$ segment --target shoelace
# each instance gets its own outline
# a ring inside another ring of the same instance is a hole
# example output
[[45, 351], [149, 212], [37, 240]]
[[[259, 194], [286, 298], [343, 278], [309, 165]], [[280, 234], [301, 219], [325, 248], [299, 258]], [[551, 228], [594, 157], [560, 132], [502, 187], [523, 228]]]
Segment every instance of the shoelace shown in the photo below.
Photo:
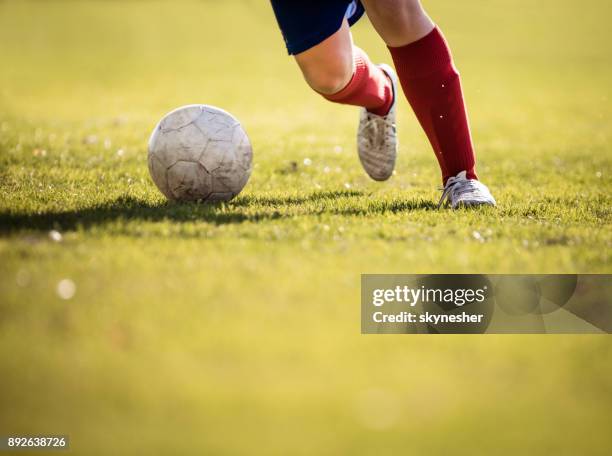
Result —
[[467, 179], [460, 179], [453, 177], [451, 177], [444, 188], [440, 188], [443, 192], [438, 205], [438, 209], [440, 208], [458, 194], [471, 192], [479, 190], [474, 181]]
[[382, 117], [374, 114], [368, 113], [366, 122], [364, 126], [364, 130], [370, 131], [374, 130], [375, 132], [374, 136], [379, 137], [379, 131], [378, 125], [383, 122], [384, 128], [384, 132], [385, 140], [387, 141], [395, 136], [395, 124], [387, 121], [386, 116]]

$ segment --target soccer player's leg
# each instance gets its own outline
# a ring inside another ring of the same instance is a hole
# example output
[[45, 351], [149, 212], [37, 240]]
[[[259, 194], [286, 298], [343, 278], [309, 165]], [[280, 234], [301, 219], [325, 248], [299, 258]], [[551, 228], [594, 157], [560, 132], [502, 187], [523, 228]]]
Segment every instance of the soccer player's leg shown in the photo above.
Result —
[[404, 92], [428, 138], [439, 162], [445, 187], [441, 203], [448, 199], [452, 207], [480, 205], [495, 205], [495, 201], [486, 186], [479, 182], [475, 170], [475, 155], [459, 75], [454, 64], [449, 47], [439, 28], [435, 26], [422, 7], [419, 0], [363, 0], [368, 16], [376, 30], [386, 43], [391, 53]]
[[397, 156], [397, 138], [395, 124], [395, 74], [388, 66], [374, 66], [365, 52], [353, 44], [348, 23], [345, 19], [338, 31], [321, 43], [295, 56], [297, 62], [308, 84], [317, 92], [327, 99], [333, 102], [358, 106], [362, 107], [357, 137], [358, 153], [361, 162], [368, 175], [375, 180], [387, 180], [392, 174]]
[[[397, 139], [395, 131], [395, 74], [390, 67], [373, 65], [364, 51], [353, 45], [349, 24], [345, 17], [348, 3], [346, 0], [331, 1], [327, 0], [318, 5], [313, 5], [308, 2], [272, 2], [290, 53], [294, 55], [306, 81], [313, 90], [332, 102], [362, 107], [358, 132], [358, 150], [361, 163], [369, 176], [376, 180], [385, 180], [391, 176], [394, 168], [397, 151]], [[331, 30], [326, 27], [330, 22], [330, 13], [337, 19], [337, 26]]]
[[[305, 80], [314, 91], [324, 96], [331, 96], [339, 92], [348, 85], [353, 76], [354, 69], [353, 43], [348, 22], [343, 20], [339, 29], [321, 42], [301, 52], [294, 55], [296, 62], [301, 70]], [[369, 101], [375, 104], [381, 103], [385, 100], [380, 99]]]

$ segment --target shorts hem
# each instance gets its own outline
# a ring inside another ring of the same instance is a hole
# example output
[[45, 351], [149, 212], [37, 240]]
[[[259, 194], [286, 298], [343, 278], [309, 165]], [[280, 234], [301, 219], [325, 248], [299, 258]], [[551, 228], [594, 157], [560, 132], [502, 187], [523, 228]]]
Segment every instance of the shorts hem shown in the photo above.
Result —
[[[289, 55], [294, 55], [302, 53], [324, 41], [339, 30], [342, 25], [344, 18], [343, 16], [340, 20], [332, 23], [331, 22], [320, 30], [298, 41], [286, 42], [287, 51]], [[358, 10], [358, 12], [349, 18], [348, 22], [350, 26], [354, 25], [362, 16], [365, 12], [362, 10]]]
[[315, 33], [303, 38], [299, 41], [289, 42], [286, 43], [288, 53], [291, 55], [295, 55], [303, 52], [319, 44], [337, 32], [341, 28], [343, 19], [338, 23], [331, 23], [325, 27], [319, 30]]

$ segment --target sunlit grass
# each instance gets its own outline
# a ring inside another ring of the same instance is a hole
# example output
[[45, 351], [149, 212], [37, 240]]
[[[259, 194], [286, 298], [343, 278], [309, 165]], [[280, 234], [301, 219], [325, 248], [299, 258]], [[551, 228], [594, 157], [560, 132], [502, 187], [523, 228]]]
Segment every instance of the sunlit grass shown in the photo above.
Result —
[[[605, 1], [473, 2], [430, 1], [431, 11], [451, 41], [464, 82], [479, 158], [479, 174], [499, 201], [499, 208], [457, 212], [437, 209], [439, 175], [434, 158], [405, 101], [400, 105], [400, 154], [396, 176], [384, 184], [368, 181], [353, 150], [357, 110], [327, 103], [309, 91], [285, 51], [269, 6], [255, 1], [202, 2], [0, 1], [0, 284], [0, 434], [67, 433], [79, 454], [382, 454], [608, 454], [610, 449], [610, 344], [602, 337], [394, 337], [360, 336], [359, 287], [361, 273], [483, 272], [610, 272], [611, 231], [610, 80], [612, 76]], [[254, 145], [254, 172], [244, 192], [230, 203], [208, 205], [167, 203], [149, 179], [146, 163], [146, 141], [158, 118], [176, 106], [198, 102], [218, 105], [240, 117]], [[379, 62], [390, 58], [366, 21], [355, 28], [355, 40]], [[64, 279], [75, 285], [74, 296], [57, 287]]]

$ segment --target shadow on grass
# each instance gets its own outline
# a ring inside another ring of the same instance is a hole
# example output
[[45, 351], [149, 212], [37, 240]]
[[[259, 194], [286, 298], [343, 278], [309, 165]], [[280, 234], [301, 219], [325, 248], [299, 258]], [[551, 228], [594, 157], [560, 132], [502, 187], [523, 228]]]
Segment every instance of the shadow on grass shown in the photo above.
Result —
[[[339, 215], [371, 215], [389, 212], [394, 213], [408, 211], [437, 209], [437, 205], [431, 201], [420, 199], [409, 200], [404, 198], [393, 200], [380, 200], [372, 199], [369, 194], [355, 190], [342, 190], [340, 191], [322, 191], [302, 196], [277, 197], [248, 195], [231, 202], [231, 206], [240, 207], [247, 207], [253, 205], [258, 205], [264, 207], [281, 209], [289, 205], [296, 205], [308, 203], [321, 203], [321, 207], [312, 210], [311, 213], [327, 213]], [[365, 204], [349, 206], [335, 203], [340, 198], [362, 198], [367, 199]], [[327, 202], [331, 207], [325, 207]]]
[[151, 203], [131, 197], [120, 197], [114, 201], [80, 209], [27, 214], [13, 213], [0, 213], [0, 232], [13, 232], [22, 229], [47, 230], [57, 228], [64, 230], [72, 230], [78, 227], [86, 228], [118, 220], [161, 221], [166, 220], [180, 222], [196, 221], [200, 220], [216, 224], [240, 223], [249, 220], [257, 220], [257, 215], [247, 216], [241, 213], [227, 211], [223, 209], [223, 204], [173, 203], [169, 202]]
[[399, 200], [383, 201], [379, 201], [373, 200], [368, 202], [368, 204], [362, 207], [348, 207], [330, 211], [336, 214], [351, 216], [378, 215], [388, 213], [396, 213], [417, 211], [430, 210], [437, 210], [437, 205], [431, 201], [420, 199], [409, 200], [403, 199], [397, 199]]
[[258, 205], [268, 207], [280, 207], [290, 205], [303, 204], [311, 202], [318, 202], [330, 200], [336, 200], [340, 198], [361, 197], [368, 196], [364, 192], [355, 190], [339, 190], [335, 191], [318, 191], [310, 194], [299, 196], [267, 196], [249, 195], [241, 196], [231, 202], [231, 205], [237, 207], [247, 207], [253, 205]]
[[[323, 191], [301, 196], [274, 197], [266, 196], [242, 196], [228, 203], [175, 203], [169, 202], [151, 203], [131, 197], [121, 197], [113, 201], [80, 209], [34, 213], [0, 213], [0, 233], [11, 233], [23, 230], [48, 230], [52, 229], [73, 230], [79, 227], [86, 229], [96, 225], [101, 225], [117, 220], [154, 222], [158, 221], [189, 222], [202, 221], [217, 225], [233, 224], [271, 220], [294, 216], [290, 207], [310, 203], [317, 203], [301, 215], [330, 214], [352, 216], [380, 214], [419, 210], [430, 210], [436, 207], [432, 202], [421, 200], [397, 200], [385, 201], [369, 200], [363, 205], [346, 204], [346, 198], [367, 198], [368, 195], [358, 191]], [[244, 210], [251, 207], [260, 207], [260, 211]], [[344, 204], [336, 204], [337, 199], [344, 199]]]

